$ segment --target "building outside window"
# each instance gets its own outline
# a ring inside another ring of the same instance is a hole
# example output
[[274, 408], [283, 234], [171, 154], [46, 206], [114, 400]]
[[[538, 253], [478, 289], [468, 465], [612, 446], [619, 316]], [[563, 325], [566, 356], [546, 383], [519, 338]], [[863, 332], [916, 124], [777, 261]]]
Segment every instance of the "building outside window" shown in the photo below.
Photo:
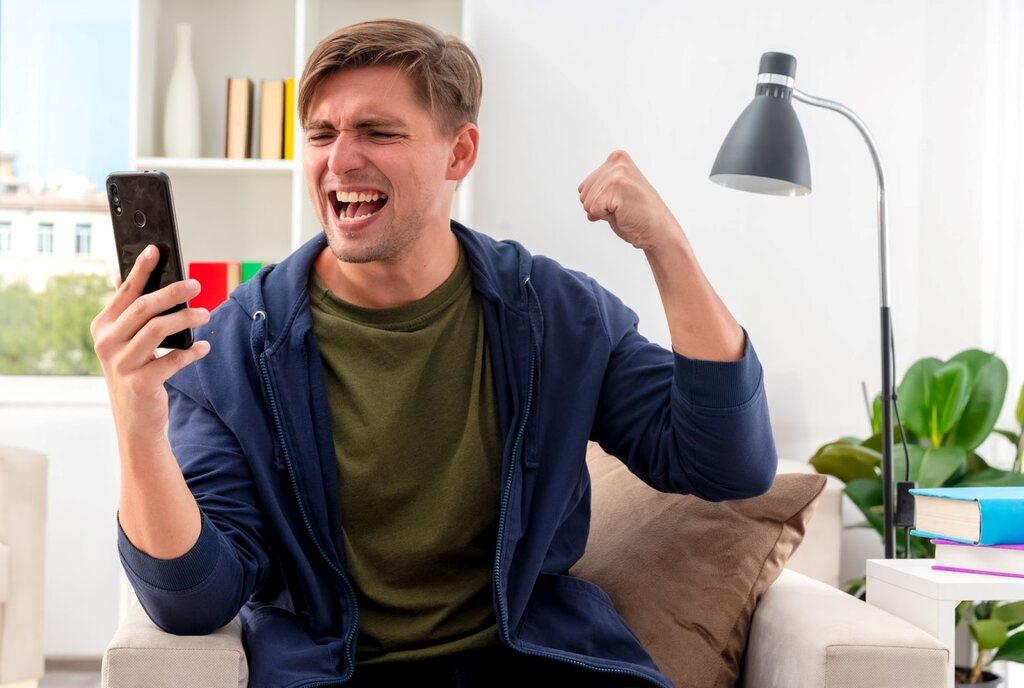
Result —
[[[111, 296], [117, 274], [116, 254], [103, 182], [109, 171], [128, 169], [128, 91], [122, 86], [129, 81], [130, 0], [35, 0], [31, 2], [0, 0], [0, 386], [4, 375], [101, 375], [89, 328], [91, 321]], [[87, 132], [126, 132], [122, 135], [81, 136]], [[74, 112], [72, 127], [67, 115]]]
[[40, 222], [37, 226], [37, 252], [41, 254], [53, 254], [53, 223], [47, 222]]
[[88, 255], [91, 251], [91, 244], [92, 226], [88, 223], [77, 223], [75, 230], [75, 254], [80, 255]]

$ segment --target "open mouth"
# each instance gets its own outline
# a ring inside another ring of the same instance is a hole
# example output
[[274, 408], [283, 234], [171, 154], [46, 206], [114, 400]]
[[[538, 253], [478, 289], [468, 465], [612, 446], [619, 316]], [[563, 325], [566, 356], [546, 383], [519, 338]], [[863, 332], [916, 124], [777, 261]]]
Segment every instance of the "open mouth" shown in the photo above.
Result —
[[340, 192], [332, 190], [329, 194], [329, 201], [338, 219], [341, 223], [360, 221], [378, 213], [389, 202], [386, 194], [377, 191], [357, 192]]

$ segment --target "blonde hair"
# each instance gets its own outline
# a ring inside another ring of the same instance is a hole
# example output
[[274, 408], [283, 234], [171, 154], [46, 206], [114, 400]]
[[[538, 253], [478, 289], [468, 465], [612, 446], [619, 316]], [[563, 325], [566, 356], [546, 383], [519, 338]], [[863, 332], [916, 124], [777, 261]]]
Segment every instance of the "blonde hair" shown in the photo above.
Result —
[[427, 25], [403, 19], [384, 19], [353, 24], [339, 29], [320, 41], [309, 56], [300, 80], [298, 92], [298, 111], [302, 129], [306, 128], [315, 91], [326, 78], [338, 70], [376, 65], [393, 65], [401, 67], [410, 77], [418, 99], [431, 114], [440, 133], [449, 135], [466, 122], [476, 123], [482, 94], [482, 76], [476, 57], [463, 41]]

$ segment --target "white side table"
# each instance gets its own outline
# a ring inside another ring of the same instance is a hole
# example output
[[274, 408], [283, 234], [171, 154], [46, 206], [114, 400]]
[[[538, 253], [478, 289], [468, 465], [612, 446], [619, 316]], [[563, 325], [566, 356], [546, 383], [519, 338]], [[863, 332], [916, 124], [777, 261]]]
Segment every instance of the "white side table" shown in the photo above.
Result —
[[963, 600], [978, 600], [1009, 601], [1024, 600], [1024, 579], [1008, 577], [932, 570], [933, 559], [868, 559], [867, 564], [866, 596], [867, 602], [915, 625], [937, 638], [950, 649], [950, 659], [947, 686], [952, 688], [954, 684], [955, 608]]

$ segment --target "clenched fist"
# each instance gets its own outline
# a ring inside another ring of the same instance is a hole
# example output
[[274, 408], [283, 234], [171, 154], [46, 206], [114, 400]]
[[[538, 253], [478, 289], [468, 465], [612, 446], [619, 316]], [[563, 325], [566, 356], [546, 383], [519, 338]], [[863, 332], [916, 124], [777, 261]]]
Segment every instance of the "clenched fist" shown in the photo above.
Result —
[[619, 150], [612, 153], [603, 164], [591, 173], [579, 186], [580, 200], [590, 221], [607, 220], [616, 234], [636, 248], [652, 252], [677, 237], [682, 228], [655, 189], [643, 175], [626, 152]]

